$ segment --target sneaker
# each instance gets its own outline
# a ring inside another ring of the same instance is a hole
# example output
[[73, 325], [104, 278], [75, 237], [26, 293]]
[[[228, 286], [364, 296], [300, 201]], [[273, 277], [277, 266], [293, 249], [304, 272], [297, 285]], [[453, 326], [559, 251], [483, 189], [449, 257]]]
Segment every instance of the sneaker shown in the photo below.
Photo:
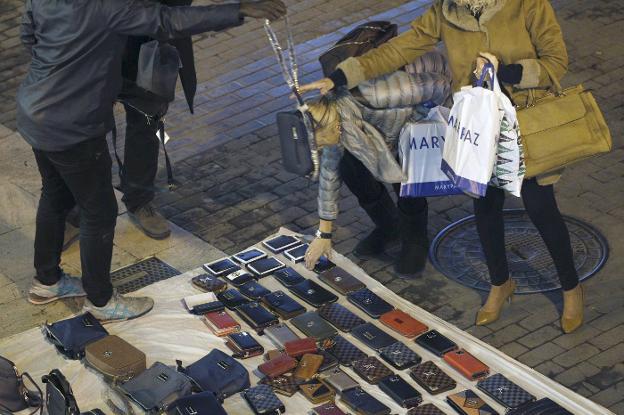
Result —
[[102, 322], [123, 321], [133, 319], [144, 315], [151, 311], [154, 305], [153, 299], [149, 297], [134, 297], [124, 296], [120, 294], [115, 290], [111, 298], [108, 303], [101, 307], [97, 307], [87, 299], [83, 308], [83, 313], [87, 312], [91, 313], [94, 317]]
[[31, 304], [41, 305], [53, 302], [63, 298], [78, 297], [82, 297], [86, 295], [82, 286], [82, 282], [80, 278], [70, 276], [64, 273], [56, 284], [49, 286], [43, 284], [34, 278], [29, 291], [28, 299]]
[[146, 235], [154, 239], [166, 239], [171, 233], [168, 222], [156, 209], [151, 202], [150, 202], [134, 211], [135, 212], [129, 212], [129, 217]]
[[80, 234], [80, 229], [68, 222], [66, 222], [65, 227], [64, 242], [62, 248], [63, 252], [67, 250], [72, 245], [79, 240]]

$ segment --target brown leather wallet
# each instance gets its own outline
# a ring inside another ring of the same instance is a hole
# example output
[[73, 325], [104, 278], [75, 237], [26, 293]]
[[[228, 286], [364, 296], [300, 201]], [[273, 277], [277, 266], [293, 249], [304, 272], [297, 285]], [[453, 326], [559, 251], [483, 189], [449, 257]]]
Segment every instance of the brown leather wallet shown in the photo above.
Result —
[[463, 375], [470, 380], [478, 380], [488, 376], [489, 374], [489, 367], [473, 356], [469, 353], [463, 350], [455, 350], [445, 354], [444, 359], [447, 363]]
[[345, 295], [349, 293], [366, 287], [365, 284], [343, 269], [339, 267], [335, 267], [326, 271], [325, 271], [319, 275], [319, 279], [343, 295]]
[[358, 375], [371, 384], [377, 384], [385, 377], [393, 375], [393, 372], [378, 359], [376, 357], [370, 356], [353, 363], [353, 369]]
[[308, 381], [314, 377], [317, 373], [324, 360], [323, 356], [316, 354], [305, 354], [301, 359], [293, 375], [297, 379]]
[[264, 356], [264, 360], [267, 362], [269, 361], [277, 358], [284, 354], [283, 352], [276, 349], [274, 349], [266, 352]]
[[401, 335], [411, 339], [427, 331], [428, 327], [401, 310], [396, 309], [382, 315], [379, 320], [385, 325]]
[[419, 364], [418, 366], [412, 368], [410, 372], [410, 376], [431, 395], [435, 395], [441, 393], [454, 389], [456, 386], [456, 382], [431, 361], [430, 361]]
[[313, 354], [317, 352], [318, 348], [317, 349], [316, 339], [308, 337], [309, 338], [305, 338], [291, 341], [285, 343], [285, 351], [288, 356], [296, 358], [302, 356], [307, 353]]
[[316, 404], [323, 402], [331, 401], [335, 398], [335, 393], [332, 388], [327, 385], [319, 380], [314, 380], [314, 381], [299, 385], [299, 388], [302, 393], [311, 403]]
[[270, 378], [275, 378], [288, 372], [292, 370], [297, 367], [297, 360], [287, 355], [283, 355], [262, 364], [258, 366], [258, 369], [261, 373]]

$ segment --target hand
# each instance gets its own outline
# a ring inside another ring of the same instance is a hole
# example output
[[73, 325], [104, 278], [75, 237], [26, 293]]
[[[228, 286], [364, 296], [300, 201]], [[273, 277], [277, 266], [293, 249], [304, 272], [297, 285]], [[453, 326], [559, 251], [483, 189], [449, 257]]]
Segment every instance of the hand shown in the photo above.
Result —
[[282, 0], [241, 0], [240, 5], [240, 14], [244, 17], [248, 17], [262, 19], [267, 19], [271, 21], [276, 20], [285, 15], [287, 10], [285, 5]]
[[335, 87], [334, 83], [331, 79], [327, 78], [322, 79], [305, 85], [300, 86], [299, 91], [302, 94], [310, 91], [319, 90], [322, 95], [325, 95]]
[[325, 255], [329, 258], [331, 252], [332, 244], [331, 239], [325, 239], [317, 238], [312, 241], [305, 255], [305, 265], [307, 269], [312, 270], [318, 262], [321, 256]]

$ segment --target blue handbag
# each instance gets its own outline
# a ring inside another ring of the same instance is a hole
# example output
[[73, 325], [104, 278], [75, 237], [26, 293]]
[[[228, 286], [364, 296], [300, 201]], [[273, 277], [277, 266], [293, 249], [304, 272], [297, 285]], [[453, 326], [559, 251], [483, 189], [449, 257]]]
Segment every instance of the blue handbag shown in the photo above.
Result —
[[166, 414], [169, 415], [227, 415], [227, 413], [212, 392], [203, 392], [179, 399], [171, 404], [167, 409]]
[[85, 354], [85, 347], [89, 344], [108, 336], [108, 332], [104, 328], [98, 320], [89, 313], [88, 313], [68, 319], [59, 321], [50, 325], [46, 323], [43, 328], [44, 333], [46, 337], [51, 343], [55, 345], [58, 351], [69, 359], [78, 360], [83, 358]]

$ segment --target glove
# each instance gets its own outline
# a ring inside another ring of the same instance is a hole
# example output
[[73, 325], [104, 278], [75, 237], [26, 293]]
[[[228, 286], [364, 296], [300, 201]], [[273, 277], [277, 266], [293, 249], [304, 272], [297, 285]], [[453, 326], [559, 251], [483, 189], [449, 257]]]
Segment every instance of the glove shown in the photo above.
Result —
[[240, 4], [240, 14], [244, 17], [248, 17], [260, 19], [276, 20], [285, 15], [287, 10], [285, 5], [282, 0], [242, 0]]

